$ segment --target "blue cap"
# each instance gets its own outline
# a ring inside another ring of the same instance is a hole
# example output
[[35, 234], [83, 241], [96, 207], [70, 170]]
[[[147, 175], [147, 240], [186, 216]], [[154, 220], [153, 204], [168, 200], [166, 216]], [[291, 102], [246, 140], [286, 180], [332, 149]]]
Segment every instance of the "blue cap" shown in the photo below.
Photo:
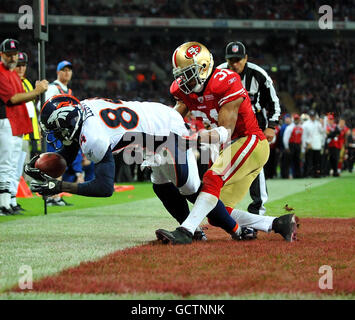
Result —
[[72, 68], [72, 64], [68, 61], [64, 60], [65, 61], [60, 61], [62, 62], [58, 63], [57, 67], [57, 71], [59, 71], [63, 69], [64, 67], [69, 66], [71, 68]]

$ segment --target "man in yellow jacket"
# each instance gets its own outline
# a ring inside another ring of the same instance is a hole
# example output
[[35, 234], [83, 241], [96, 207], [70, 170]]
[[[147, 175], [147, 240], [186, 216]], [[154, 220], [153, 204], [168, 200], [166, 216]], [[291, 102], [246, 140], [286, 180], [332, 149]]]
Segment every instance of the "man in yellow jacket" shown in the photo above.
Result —
[[[29, 115], [32, 121], [33, 133], [28, 134], [24, 135], [24, 140], [29, 141], [30, 145], [30, 153], [29, 155], [31, 159], [35, 154], [40, 153], [40, 135], [37, 116], [37, 112], [35, 108], [36, 101], [28, 101], [26, 105]], [[26, 92], [32, 91], [33, 87], [30, 81], [26, 77], [26, 73], [28, 61], [28, 55], [24, 52], [19, 52], [19, 56], [17, 66], [15, 70], [21, 79], [23, 87]]]
[[[37, 112], [35, 108], [36, 102], [35, 100], [26, 103], [27, 110], [32, 122], [33, 132], [23, 135], [24, 142], [23, 147], [24, 150], [17, 165], [17, 170], [19, 180], [20, 179], [23, 169], [24, 162], [40, 152], [40, 136], [38, 123], [37, 116]], [[22, 52], [19, 52], [17, 65], [15, 69], [16, 72], [20, 78], [25, 92], [33, 91], [33, 87], [30, 81], [26, 77], [26, 73], [28, 61], [28, 57], [26, 53]], [[11, 199], [11, 208], [19, 214], [24, 210], [17, 202], [16, 197], [12, 196]]]

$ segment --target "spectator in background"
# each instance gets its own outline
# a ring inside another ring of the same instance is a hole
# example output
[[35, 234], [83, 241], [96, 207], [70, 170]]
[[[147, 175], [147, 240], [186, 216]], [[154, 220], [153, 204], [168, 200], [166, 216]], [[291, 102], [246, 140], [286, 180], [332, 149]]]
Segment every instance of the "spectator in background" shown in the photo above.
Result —
[[48, 89], [45, 96], [45, 100], [47, 100], [53, 96], [59, 94], [72, 94], [72, 90], [68, 87], [69, 82], [71, 81], [73, 72], [72, 71], [72, 64], [68, 61], [64, 60], [64, 61], [59, 62], [57, 66], [57, 79], [49, 85]]
[[[29, 148], [25, 148], [27, 152], [29, 158], [33, 158], [37, 154], [39, 153], [40, 145], [40, 136], [37, 112], [35, 107], [36, 103], [35, 98], [34, 100], [27, 102], [26, 105], [28, 113], [32, 121], [33, 132], [25, 135], [24, 140], [29, 142]], [[17, 65], [15, 69], [21, 80], [25, 92], [33, 91], [33, 87], [30, 81], [26, 78], [26, 74], [28, 62], [28, 55], [24, 52], [20, 52]]]
[[346, 122], [345, 119], [341, 118], [339, 120], [338, 127], [340, 131], [340, 133], [338, 137], [337, 146], [337, 147], [339, 150], [338, 172], [338, 174], [340, 174], [343, 168], [343, 164], [345, 155], [345, 143], [347, 139], [350, 134], [350, 129], [346, 126]]
[[271, 142], [270, 143], [270, 153], [269, 158], [267, 162], [264, 167], [265, 171], [265, 178], [268, 179], [272, 179], [276, 177], [277, 177], [277, 167], [279, 159], [280, 152], [279, 147], [279, 138], [280, 126], [276, 124], [275, 129], [275, 136]]
[[82, 153], [82, 167], [84, 174], [84, 180], [86, 181], [90, 181], [94, 179], [95, 177], [95, 165], [93, 161], [88, 160], [86, 156]]
[[307, 148], [307, 146], [305, 142], [305, 131], [310, 125], [310, 119], [309, 112], [308, 112], [301, 114], [301, 119], [303, 130], [302, 144], [301, 151], [301, 156], [303, 164], [303, 171], [302, 176], [305, 178], [309, 176], [310, 176], [311, 166], [311, 152], [310, 148]]
[[349, 134], [347, 138], [346, 149], [346, 153], [347, 155], [346, 160], [345, 164], [346, 162], [345, 168], [351, 173], [352, 173], [355, 159], [355, 128], [353, 128], [351, 132], [351, 134]]
[[[32, 122], [33, 131], [28, 134], [24, 135], [23, 140], [23, 151], [21, 153], [19, 160], [17, 164], [17, 171], [18, 179], [14, 180], [12, 188], [17, 191], [18, 186], [18, 182], [22, 175], [25, 161], [28, 162], [30, 158], [39, 153], [39, 149], [40, 137], [39, 128], [35, 105], [36, 101], [34, 100], [26, 102], [27, 111], [30, 118]], [[28, 55], [24, 52], [19, 52], [17, 65], [15, 69], [16, 72], [21, 79], [23, 88], [25, 92], [33, 91], [33, 87], [30, 81], [26, 77], [26, 73], [28, 61]], [[14, 196], [15, 191], [11, 195], [11, 206], [14, 212], [20, 212], [25, 211], [17, 201], [15, 194]]]
[[279, 147], [281, 155], [280, 168], [281, 174], [281, 178], [286, 179], [290, 178], [289, 177], [289, 162], [288, 157], [289, 159], [289, 154], [285, 151], [285, 147], [283, 141], [283, 137], [286, 129], [292, 122], [291, 116], [289, 114], [285, 114], [283, 118], [283, 123], [281, 126], [279, 133]]
[[[72, 95], [72, 90], [68, 86], [68, 85], [72, 78], [72, 64], [68, 61], [65, 60], [58, 63], [57, 68], [57, 79], [48, 86], [48, 89], [45, 95], [45, 99], [46, 101], [53, 96], [60, 94], [67, 94]], [[83, 181], [81, 162], [82, 158], [80, 150], [77, 156], [72, 165], [67, 168], [63, 176], [66, 180], [67, 178], [69, 182], [75, 182], [78, 178], [80, 183]], [[54, 152], [62, 147], [62, 142], [55, 139], [54, 135], [51, 132], [47, 137], [47, 152]], [[51, 197], [48, 197], [46, 201], [48, 206], [70, 206], [71, 204], [66, 202], [60, 195], [55, 195]]]
[[301, 154], [302, 140], [303, 130], [302, 125], [300, 121], [300, 117], [298, 114], [294, 114], [293, 118], [293, 122], [286, 128], [283, 137], [283, 143], [285, 148], [285, 152], [287, 156], [287, 163], [286, 172], [290, 173], [289, 172], [290, 166], [292, 167], [292, 178], [301, 178], [301, 157], [300, 159]]
[[306, 153], [306, 157], [307, 165], [305, 165], [305, 169], [304, 176], [306, 177], [311, 176], [317, 178], [321, 177], [321, 154], [322, 148], [324, 144], [324, 128], [320, 121], [317, 118], [315, 111], [311, 110], [309, 113], [310, 119], [305, 122], [303, 126], [303, 130], [302, 143]]
[[32, 124], [25, 103], [34, 99], [47, 90], [48, 86], [47, 80], [36, 82], [35, 90], [27, 92], [24, 91], [21, 80], [15, 70], [18, 61], [19, 43], [16, 39], [5, 39], [0, 46], [1, 59], [0, 66], [0, 215], [21, 214], [21, 211], [16, 209], [12, 204], [16, 202], [17, 187], [19, 182], [18, 169], [18, 163], [21, 155], [23, 139], [23, 135], [33, 132]]
[[326, 134], [326, 142], [325, 153], [326, 157], [325, 170], [325, 174], [326, 176], [330, 175], [330, 169], [334, 177], [339, 177], [338, 170], [338, 164], [339, 160], [340, 150], [338, 146], [338, 137], [340, 133], [339, 127], [337, 125], [333, 114], [329, 114], [327, 117]]
[[62, 177], [62, 181], [73, 182], [82, 183], [85, 181], [84, 174], [82, 166], [83, 157], [82, 156], [81, 151], [80, 151], [75, 159], [72, 164], [68, 166]]

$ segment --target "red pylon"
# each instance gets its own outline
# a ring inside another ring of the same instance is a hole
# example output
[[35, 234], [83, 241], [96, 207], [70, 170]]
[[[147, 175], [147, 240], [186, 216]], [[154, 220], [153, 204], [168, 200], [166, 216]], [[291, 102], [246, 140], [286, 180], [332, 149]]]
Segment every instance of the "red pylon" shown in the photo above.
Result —
[[16, 197], [21, 198], [32, 198], [33, 196], [33, 195], [24, 178], [21, 176], [20, 180]]

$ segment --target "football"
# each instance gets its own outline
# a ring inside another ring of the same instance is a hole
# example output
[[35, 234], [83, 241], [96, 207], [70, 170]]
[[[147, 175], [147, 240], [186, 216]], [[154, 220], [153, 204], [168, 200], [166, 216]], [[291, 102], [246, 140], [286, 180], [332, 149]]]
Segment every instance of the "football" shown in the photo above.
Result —
[[60, 177], [65, 171], [67, 166], [66, 161], [60, 154], [52, 152], [48, 152], [40, 155], [40, 157], [36, 160], [35, 164], [35, 168], [37, 168], [43, 172], [44, 173], [51, 177], [56, 178]]

